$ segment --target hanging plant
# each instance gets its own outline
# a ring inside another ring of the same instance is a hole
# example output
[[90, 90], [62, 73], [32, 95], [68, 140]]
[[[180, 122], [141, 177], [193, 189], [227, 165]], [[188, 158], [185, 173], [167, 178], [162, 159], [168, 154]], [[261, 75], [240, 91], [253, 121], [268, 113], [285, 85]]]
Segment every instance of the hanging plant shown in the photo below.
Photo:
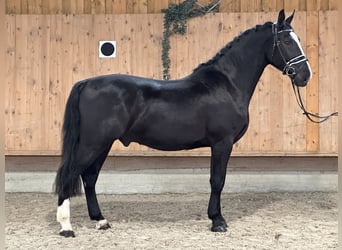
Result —
[[161, 11], [164, 13], [164, 28], [162, 44], [162, 53], [163, 75], [163, 80], [170, 80], [170, 68], [171, 60], [170, 62], [169, 52], [171, 47], [170, 42], [170, 36], [174, 34], [178, 34], [183, 35], [186, 33], [187, 25], [187, 20], [194, 17], [202, 16], [210, 12], [218, 12], [221, 0], [217, 0], [205, 6], [200, 5], [196, 0], [186, 0], [179, 4], [170, 4], [168, 8]]

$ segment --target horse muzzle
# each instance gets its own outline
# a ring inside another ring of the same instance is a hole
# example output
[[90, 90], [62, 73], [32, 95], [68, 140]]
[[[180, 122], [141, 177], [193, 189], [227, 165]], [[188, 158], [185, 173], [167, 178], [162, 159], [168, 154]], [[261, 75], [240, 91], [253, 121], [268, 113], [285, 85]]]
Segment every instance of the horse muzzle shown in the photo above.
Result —
[[309, 80], [311, 79], [312, 75], [311, 69], [309, 63], [305, 60], [298, 64], [288, 65], [285, 66], [283, 70], [283, 74], [289, 76], [293, 84], [295, 84], [297, 86], [302, 87], [306, 86]]

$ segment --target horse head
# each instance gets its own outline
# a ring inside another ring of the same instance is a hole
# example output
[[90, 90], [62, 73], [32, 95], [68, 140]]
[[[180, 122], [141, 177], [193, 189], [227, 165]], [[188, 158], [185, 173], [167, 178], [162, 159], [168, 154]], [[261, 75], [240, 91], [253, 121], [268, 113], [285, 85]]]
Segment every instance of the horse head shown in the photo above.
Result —
[[291, 23], [294, 16], [294, 11], [289, 17], [285, 19], [285, 15], [284, 10], [280, 10], [278, 18], [278, 21], [272, 25], [273, 41], [273, 46], [272, 53], [269, 60], [271, 64], [280, 70], [291, 79], [292, 83], [298, 86], [306, 86], [312, 75], [310, 66], [304, 52], [302, 48], [298, 37], [291, 26]]

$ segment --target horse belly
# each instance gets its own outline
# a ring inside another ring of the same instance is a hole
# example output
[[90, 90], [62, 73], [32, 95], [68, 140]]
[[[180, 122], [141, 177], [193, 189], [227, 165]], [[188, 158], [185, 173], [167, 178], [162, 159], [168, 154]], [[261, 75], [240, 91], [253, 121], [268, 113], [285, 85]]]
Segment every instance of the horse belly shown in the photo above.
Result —
[[152, 121], [148, 119], [146, 122], [136, 125], [121, 138], [120, 139], [123, 144], [127, 145], [131, 142], [136, 142], [140, 144], [148, 146], [155, 149], [168, 151], [190, 149], [208, 146], [205, 137], [205, 131], [204, 127], [200, 125], [193, 122], [185, 123], [187, 122], [177, 122], [171, 121], [167, 119], [156, 121]]

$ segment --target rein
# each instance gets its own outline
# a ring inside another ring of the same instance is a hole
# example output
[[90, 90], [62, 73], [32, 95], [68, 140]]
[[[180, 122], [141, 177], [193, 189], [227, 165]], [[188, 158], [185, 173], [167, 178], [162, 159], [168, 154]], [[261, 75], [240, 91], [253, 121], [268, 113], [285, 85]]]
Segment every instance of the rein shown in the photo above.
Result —
[[278, 31], [278, 25], [273, 23], [272, 27], [272, 31], [274, 35], [274, 39], [272, 56], [273, 56], [275, 48], [278, 48], [279, 53], [281, 57], [285, 64], [283, 70], [282, 69], [283, 74], [289, 76], [291, 80], [296, 100], [300, 108], [303, 112], [303, 116], [304, 114], [311, 122], [316, 123], [322, 123], [326, 121], [331, 117], [334, 116], [338, 116], [338, 112], [334, 112], [328, 115], [323, 116], [316, 114], [314, 114], [306, 110], [305, 106], [302, 99], [300, 92], [299, 87], [294, 84], [293, 79], [296, 74], [294, 67], [292, 67], [292, 65], [300, 63], [307, 61], [307, 60], [306, 56], [302, 54], [295, 57], [291, 59], [287, 60], [286, 59], [280, 45], [280, 42], [278, 38], [278, 34], [282, 32], [288, 31], [289, 32], [294, 31], [291, 29], [289, 29]]
[[[297, 102], [300, 108], [303, 112], [303, 116], [304, 114], [311, 122], [316, 123], [322, 123], [326, 121], [331, 117], [334, 116], [338, 116], [338, 112], [334, 112], [328, 115], [322, 116], [317, 114], [313, 114], [313, 113], [307, 111], [304, 105], [300, 92], [299, 87], [292, 83], [292, 85], [296, 99]], [[316, 120], [317, 119], [319, 120]]]

